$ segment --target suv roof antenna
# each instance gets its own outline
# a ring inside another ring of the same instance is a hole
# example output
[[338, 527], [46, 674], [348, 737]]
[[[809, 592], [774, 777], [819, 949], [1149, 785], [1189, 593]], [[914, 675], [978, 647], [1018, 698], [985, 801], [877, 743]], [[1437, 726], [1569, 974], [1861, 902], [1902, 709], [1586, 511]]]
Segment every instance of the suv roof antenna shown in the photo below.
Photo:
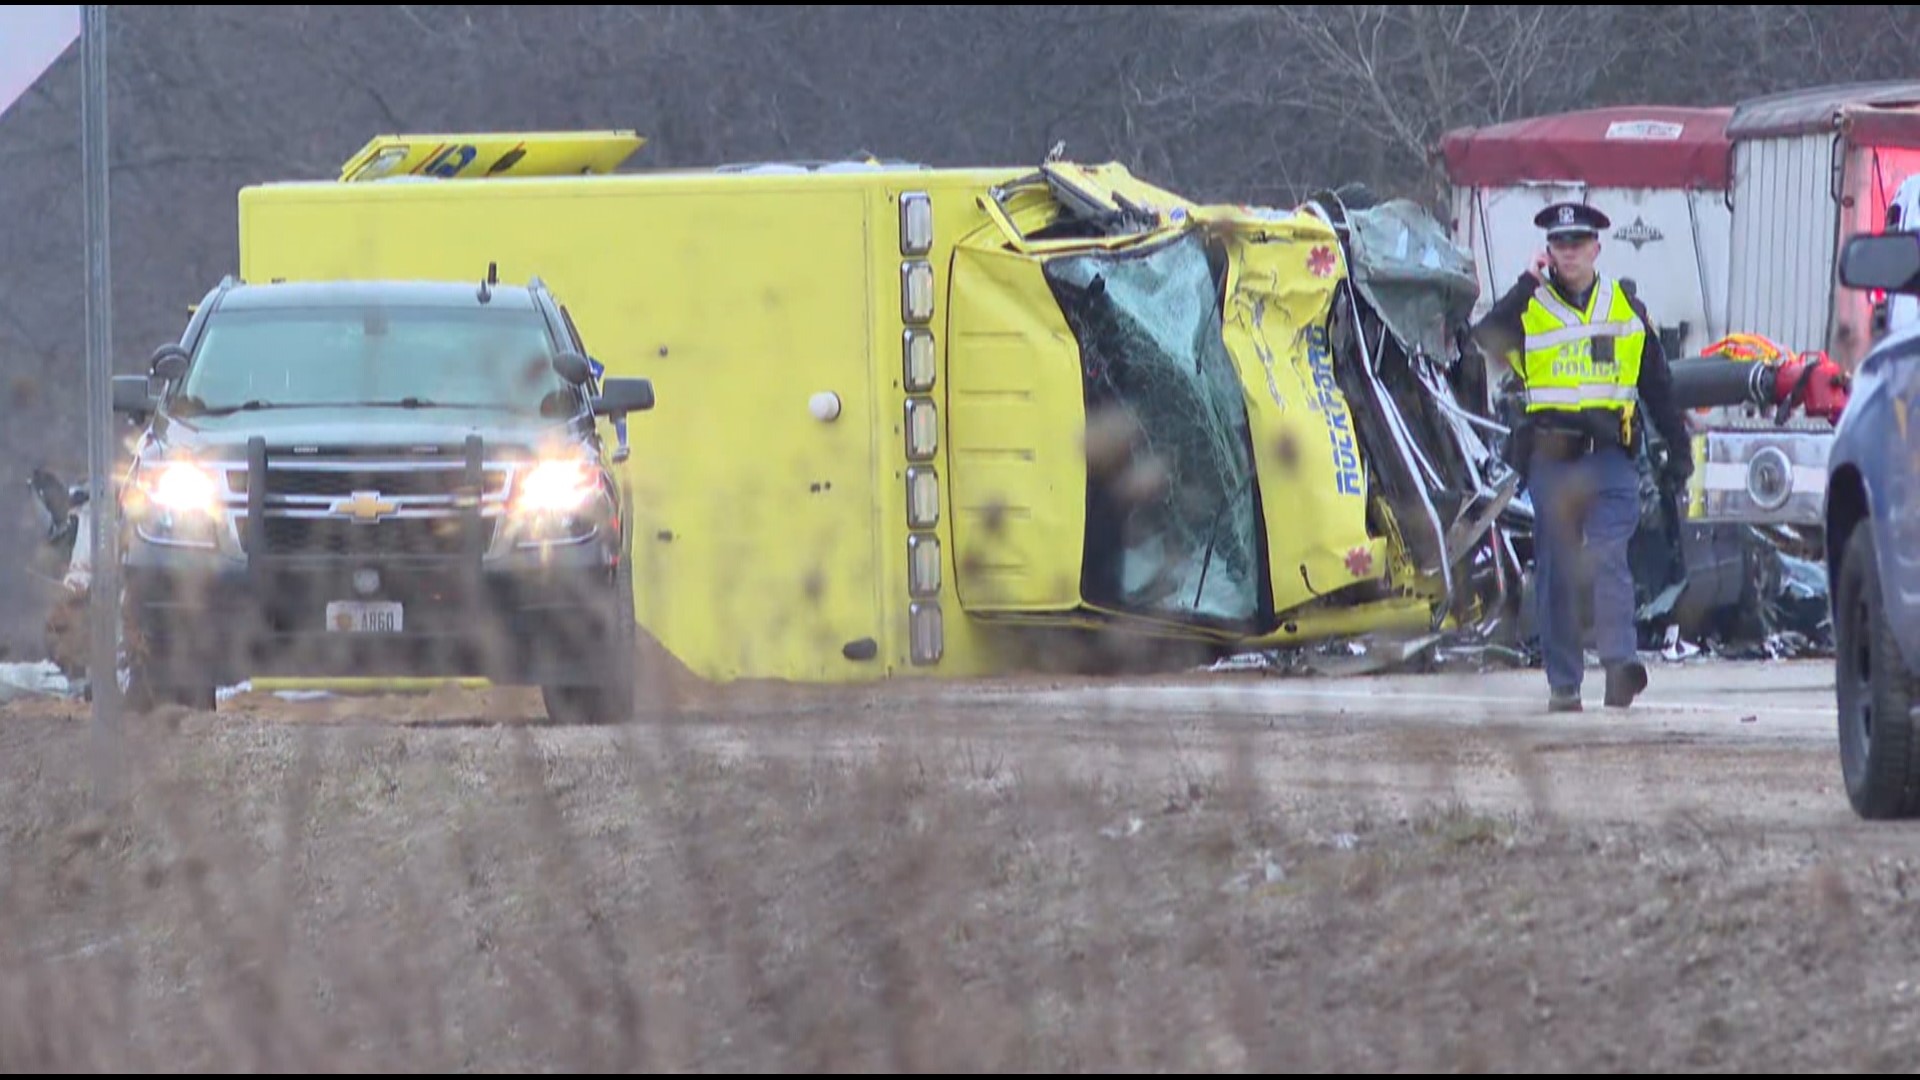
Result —
[[478, 299], [482, 304], [489, 303], [491, 296], [490, 285], [498, 284], [497, 263], [489, 261], [487, 277], [481, 283], [478, 292]]

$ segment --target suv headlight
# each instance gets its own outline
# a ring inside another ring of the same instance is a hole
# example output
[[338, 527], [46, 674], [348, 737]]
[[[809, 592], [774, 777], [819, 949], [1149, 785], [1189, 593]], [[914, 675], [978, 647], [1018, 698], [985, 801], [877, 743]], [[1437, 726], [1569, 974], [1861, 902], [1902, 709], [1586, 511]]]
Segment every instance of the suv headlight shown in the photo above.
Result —
[[585, 508], [599, 489], [599, 469], [579, 460], [548, 460], [539, 463], [522, 478], [514, 503], [515, 512], [523, 515], [575, 513]]
[[156, 507], [177, 514], [197, 513], [211, 515], [218, 511], [220, 504], [217, 482], [207, 470], [192, 462], [171, 462], [162, 467], [149, 488], [149, 498]]
[[183, 546], [209, 548], [216, 546], [216, 524], [221, 518], [223, 505], [219, 481], [208, 469], [189, 461], [170, 461], [150, 471], [143, 468], [136, 473], [123, 501], [123, 513], [142, 538], [150, 542]]
[[539, 461], [518, 479], [511, 503], [509, 529], [517, 546], [532, 548], [584, 542], [597, 534], [617, 514], [603, 494], [604, 473], [598, 464], [575, 458], [550, 458]]

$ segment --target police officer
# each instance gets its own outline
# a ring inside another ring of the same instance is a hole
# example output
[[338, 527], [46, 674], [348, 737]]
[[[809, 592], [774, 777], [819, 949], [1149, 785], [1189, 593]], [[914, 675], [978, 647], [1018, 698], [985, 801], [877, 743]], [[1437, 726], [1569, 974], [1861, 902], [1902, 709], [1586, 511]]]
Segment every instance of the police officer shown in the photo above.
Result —
[[1505, 358], [1524, 387], [1524, 410], [1509, 456], [1525, 476], [1535, 509], [1536, 620], [1541, 633], [1551, 712], [1580, 711], [1584, 667], [1578, 585], [1583, 562], [1590, 560], [1594, 574], [1592, 601], [1596, 646], [1606, 674], [1605, 705], [1626, 708], [1647, 685], [1647, 668], [1638, 660], [1634, 588], [1627, 552], [1640, 518], [1637, 408], [1643, 406], [1670, 451], [1657, 467], [1679, 484], [1693, 472], [1690, 439], [1683, 413], [1673, 402], [1668, 365], [1647, 312], [1630, 287], [1596, 272], [1600, 231], [1611, 226], [1606, 214], [1580, 203], [1558, 203], [1541, 210], [1534, 223], [1545, 230], [1548, 250], [1491, 309], [1475, 332], [1489, 356]]

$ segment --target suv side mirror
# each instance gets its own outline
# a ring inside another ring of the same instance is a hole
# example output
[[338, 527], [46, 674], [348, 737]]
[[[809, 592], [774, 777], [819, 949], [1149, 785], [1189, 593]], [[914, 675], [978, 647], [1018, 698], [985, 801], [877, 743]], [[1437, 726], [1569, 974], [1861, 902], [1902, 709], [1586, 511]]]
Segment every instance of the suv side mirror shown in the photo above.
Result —
[[117, 375], [112, 378], [112, 407], [115, 413], [128, 414], [135, 422], [143, 422], [153, 412], [154, 402], [147, 376], [135, 375]]
[[552, 360], [553, 369], [565, 380], [573, 386], [584, 386], [592, 376], [591, 366], [587, 358], [571, 350], [557, 353]]
[[152, 377], [172, 382], [177, 381], [186, 374], [190, 358], [184, 348], [177, 344], [170, 343], [160, 346], [154, 353], [150, 361], [150, 373]]
[[645, 378], [611, 378], [604, 381], [601, 394], [594, 399], [593, 407], [595, 415], [622, 418], [628, 413], [651, 410], [655, 403], [654, 393], [650, 380]]
[[1859, 289], [1878, 289], [1900, 293], [1916, 293], [1920, 277], [1920, 233], [1907, 232], [1852, 236], [1843, 247], [1839, 268], [1839, 277], [1844, 286]]

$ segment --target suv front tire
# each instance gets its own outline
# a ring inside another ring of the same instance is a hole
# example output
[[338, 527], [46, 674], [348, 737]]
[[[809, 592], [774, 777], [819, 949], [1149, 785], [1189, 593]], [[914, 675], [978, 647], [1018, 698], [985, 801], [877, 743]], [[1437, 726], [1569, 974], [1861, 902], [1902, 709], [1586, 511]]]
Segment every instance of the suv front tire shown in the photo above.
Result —
[[1887, 622], [1871, 521], [1861, 521], [1852, 531], [1844, 551], [1835, 592], [1836, 688], [1840, 758], [1849, 803], [1860, 817], [1867, 819], [1908, 818], [1920, 813], [1920, 743], [1912, 716], [1916, 680], [1901, 654]]
[[637, 628], [633, 605], [632, 559], [622, 558], [617, 569], [601, 634], [595, 635], [587, 652], [591, 685], [542, 685], [543, 702], [551, 722], [563, 724], [586, 724], [600, 726], [623, 723], [633, 719], [637, 704], [636, 654]]

